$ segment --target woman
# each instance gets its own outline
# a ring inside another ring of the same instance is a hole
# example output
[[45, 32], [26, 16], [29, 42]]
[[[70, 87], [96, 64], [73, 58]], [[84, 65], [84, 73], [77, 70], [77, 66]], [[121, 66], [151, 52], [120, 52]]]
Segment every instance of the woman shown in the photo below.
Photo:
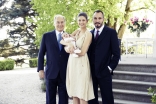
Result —
[[92, 39], [92, 34], [88, 31], [86, 26], [88, 22], [88, 18], [86, 13], [80, 13], [78, 16], [78, 24], [80, 28], [81, 29], [76, 30], [73, 34], [75, 34], [76, 41], [76, 45], [81, 51], [81, 53], [77, 53], [77, 55], [80, 57], [72, 57], [71, 53], [68, 60], [67, 71], [66, 78], [66, 82], [67, 90], [69, 97], [73, 97], [73, 104], [87, 104], [87, 101], [93, 99], [94, 99], [93, 87], [92, 82], [90, 68], [90, 66], [87, 54], [88, 49]]

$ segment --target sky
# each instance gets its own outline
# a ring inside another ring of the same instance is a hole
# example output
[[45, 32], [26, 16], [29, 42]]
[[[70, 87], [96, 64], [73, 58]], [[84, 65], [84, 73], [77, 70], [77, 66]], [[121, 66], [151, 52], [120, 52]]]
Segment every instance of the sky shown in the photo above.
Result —
[[[1, 29], [0, 30], [0, 40], [6, 39], [8, 37], [7, 34], [7, 29], [9, 29], [9, 27], [5, 26]], [[9, 8], [10, 6], [11, 8], [11, 4], [13, 0], [9, 0], [9, 1], [5, 6]], [[0, 8], [1, 9], [5, 8], [4, 7], [4, 6]]]
[[8, 28], [9, 30], [9, 27], [5, 26], [1, 29], [0, 30], [0, 40], [4, 40], [4, 39], [8, 38], [7, 31]]

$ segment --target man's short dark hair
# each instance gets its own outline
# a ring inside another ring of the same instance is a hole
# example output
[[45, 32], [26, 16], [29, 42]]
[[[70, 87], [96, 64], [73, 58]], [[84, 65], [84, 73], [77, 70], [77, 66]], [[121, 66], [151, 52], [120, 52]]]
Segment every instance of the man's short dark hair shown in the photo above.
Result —
[[104, 14], [103, 11], [99, 10], [95, 10], [97, 11], [94, 11], [94, 13], [102, 13], [102, 14], [104, 18]]

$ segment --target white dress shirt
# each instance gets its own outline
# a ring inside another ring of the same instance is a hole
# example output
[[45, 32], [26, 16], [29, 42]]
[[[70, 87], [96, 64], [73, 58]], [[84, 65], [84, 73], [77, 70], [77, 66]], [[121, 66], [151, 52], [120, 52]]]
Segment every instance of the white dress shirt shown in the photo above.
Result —
[[95, 28], [94, 35], [95, 38], [96, 36], [97, 31], [100, 31], [97, 33], [99, 33], [99, 37], [104, 27], [104, 25], [98, 30]]

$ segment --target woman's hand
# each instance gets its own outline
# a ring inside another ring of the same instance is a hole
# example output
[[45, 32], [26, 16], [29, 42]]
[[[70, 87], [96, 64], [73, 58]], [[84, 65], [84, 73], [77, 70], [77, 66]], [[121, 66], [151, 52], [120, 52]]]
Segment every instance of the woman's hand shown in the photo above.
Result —
[[74, 46], [70, 43], [69, 42], [67, 46], [64, 47], [66, 48], [64, 48], [66, 52], [71, 54], [72, 53], [74, 52]]
[[69, 48], [70, 47], [66, 46], [64, 48], [67, 53], [70, 53]]
[[73, 49], [68, 47], [67, 45], [65, 48], [64, 48], [66, 52], [72, 54], [74, 50]]
[[74, 45], [71, 43], [68, 44], [69, 50], [69, 52], [72, 53], [74, 52]]

